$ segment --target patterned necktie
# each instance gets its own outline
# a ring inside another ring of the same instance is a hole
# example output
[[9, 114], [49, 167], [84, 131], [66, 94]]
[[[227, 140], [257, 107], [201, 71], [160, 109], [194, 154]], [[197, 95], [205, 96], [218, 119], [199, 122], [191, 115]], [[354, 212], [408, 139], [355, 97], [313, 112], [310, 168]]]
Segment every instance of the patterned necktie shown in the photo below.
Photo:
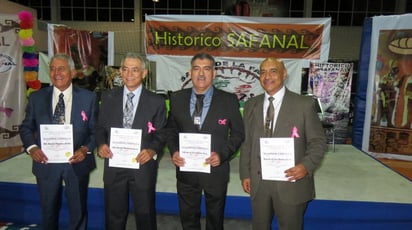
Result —
[[125, 107], [123, 111], [123, 127], [126, 128], [130, 128], [132, 127], [133, 119], [133, 102], [132, 100], [135, 95], [131, 92], [127, 94], [127, 99]]
[[58, 103], [57, 103], [54, 111], [53, 118], [52, 117], [53, 124], [64, 124], [65, 122], [65, 107], [64, 98], [63, 100], [64, 94], [62, 93], [60, 93]]
[[274, 108], [273, 103], [272, 103], [274, 99], [273, 97], [269, 97], [268, 99], [269, 101], [269, 105], [267, 109], [265, 125], [265, 133], [266, 137], [271, 137], [272, 135], [273, 130], [274, 114]]
[[202, 113], [203, 107], [203, 103], [204, 95], [202, 94], [196, 94], [196, 100], [195, 109], [193, 115], [194, 124], [197, 130], [200, 130], [201, 120]]

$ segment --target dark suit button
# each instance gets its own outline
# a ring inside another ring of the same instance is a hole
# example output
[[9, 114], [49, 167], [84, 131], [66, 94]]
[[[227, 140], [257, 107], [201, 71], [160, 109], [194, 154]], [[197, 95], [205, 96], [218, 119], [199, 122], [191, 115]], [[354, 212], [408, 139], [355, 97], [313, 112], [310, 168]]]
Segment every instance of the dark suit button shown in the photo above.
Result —
[[261, 171], [258, 171], [257, 174], [260, 175], [261, 175]]

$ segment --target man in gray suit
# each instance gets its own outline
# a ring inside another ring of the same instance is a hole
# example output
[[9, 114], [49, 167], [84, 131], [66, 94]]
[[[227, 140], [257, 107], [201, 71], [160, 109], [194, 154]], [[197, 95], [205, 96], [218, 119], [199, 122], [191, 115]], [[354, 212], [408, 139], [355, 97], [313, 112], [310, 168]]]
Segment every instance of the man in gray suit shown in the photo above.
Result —
[[[273, 215], [277, 218], [279, 229], [302, 229], [304, 215], [308, 202], [314, 198], [315, 194], [313, 174], [315, 170], [320, 164], [327, 149], [326, 138], [320, 121], [315, 110], [314, 102], [311, 98], [298, 95], [290, 91], [283, 85], [287, 75], [287, 71], [282, 61], [274, 58], [267, 58], [260, 64], [260, 82], [265, 91], [265, 93], [250, 99], [246, 102], [244, 110], [245, 140], [241, 147], [240, 156], [240, 178], [244, 191], [250, 194], [252, 206], [252, 223], [253, 229], [264, 230], [272, 229], [271, 226]], [[294, 137], [294, 152], [295, 166], [285, 170], [286, 181], [268, 180], [262, 180], [261, 151], [260, 141], [261, 137], [277, 138], [286, 137]], [[271, 106], [274, 118], [270, 120], [267, 110]], [[264, 121], [270, 121], [267, 126]]]

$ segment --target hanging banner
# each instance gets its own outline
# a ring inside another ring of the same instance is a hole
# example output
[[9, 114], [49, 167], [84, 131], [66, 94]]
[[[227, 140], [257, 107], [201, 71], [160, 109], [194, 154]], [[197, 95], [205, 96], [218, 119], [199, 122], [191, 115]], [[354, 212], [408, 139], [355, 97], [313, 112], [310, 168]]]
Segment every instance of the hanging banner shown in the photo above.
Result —
[[310, 65], [308, 84], [308, 94], [311, 94], [320, 99], [321, 105], [321, 119], [328, 123], [332, 123], [335, 128], [335, 144], [345, 144], [347, 139], [349, 119], [350, 102], [351, 88], [353, 72], [353, 63], [312, 63]]
[[387, 16], [373, 17], [371, 49], [371, 58], [369, 68], [369, 77], [366, 106], [363, 142], [362, 149], [375, 155], [384, 157], [389, 153], [391, 158], [407, 159], [412, 160], [412, 26], [410, 22], [412, 19], [412, 13], [407, 15]]
[[77, 72], [77, 73], [73, 80], [73, 84], [93, 91], [97, 87], [102, 76], [104, 76], [105, 66], [109, 65], [113, 65], [114, 59], [113, 32], [103, 32], [79, 30], [73, 29], [64, 25], [48, 24], [48, 36], [49, 40], [48, 47], [49, 57], [52, 57], [56, 53], [65, 53], [69, 55], [73, 58]]
[[20, 29], [18, 15], [0, 14], [0, 86], [0, 148], [7, 147], [16, 147], [22, 145], [19, 134], [19, 127], [24, 115], [26, 83], [23, 76], [22, 57], [22, 50], [19, 41], [18, 33]]
[[[244, 101], [256, 95], [263, 93], [263, 89], [260, 85], [259, 76], [259, 70], [260, 62], [264, 59], [241, 59], [221, 57], [215, 57], [216, 67], [216, 77], [214, 81], [214, 86], [225, 91], [235, 93], [240, 101]], [[192, 87], [191, 80], [189, 76], [190, 64], [191, 57], [181, 57], [177, 58], [172, 56], [158, 56], [153, 59], [158, 63], [168, 63], [160, 67], [161, 73], [157, 73], [158, 79], [161, 75], [166, 76], [157, 82], [157, 89], [167, 91], [172, 90], [177, 90], [185, 88]], [[301, 84], [301, 78], [302, 62], [298, 60], [296, 61], [285, 60], [285, 64], [288, 71], [288, 77], [285, 83], [290, 90], [300, 94]]]
[[270, 56], [278, 58], [295, 59], [306, 59], [327, 61], [329, 49], [329, 42], [330, 18], [321, 19], [313, 18], [275, 18], [220, 16], [203, 16], [197, 15], [193, 16], [183, 15], [155, 15], [153, 16], [146, 16], [146, 55], [170, 55], [189, 56], [199, 52], [206, 52], [214, 56], [264, 58]]
[[228, 16], [174, 15], [146, 15], [146, 25], [145, 48], [148, 59], [156, 63], [156, 90], [174, 91], [191, 86], [188, 71], [190, 67], [190, 58], [198, 52], [205, 52], [214, 56], [216, 60], [217, 77], [214, 83], [217, 87], [236, 94], [241, 101], [263, 92], [259, 84], [259, 67], [262, 60], [267, 57], [283, 58], [288, 69], [288, 80], [286, 84], [288, 88], [297, 93], [301, 94], [301, 84], [302, 68], [308, 60], [326, 61], [328, 59], [329, 47], [330, 19], [307, 19], [240, 17]]

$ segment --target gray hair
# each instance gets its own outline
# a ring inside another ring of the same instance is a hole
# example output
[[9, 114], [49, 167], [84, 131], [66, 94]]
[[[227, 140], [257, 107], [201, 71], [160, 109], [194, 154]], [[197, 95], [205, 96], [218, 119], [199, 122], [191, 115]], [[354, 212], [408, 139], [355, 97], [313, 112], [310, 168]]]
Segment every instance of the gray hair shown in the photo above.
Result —
[[137, 53], [131, 52], [127, 52], [124, 56], [121, 61], [121, 66], [123, 66], [125, 59], [129, 58], [133, 59], [137, 59], [141, 62], [142, 66], [142, 69], [146, 69], [146, 59], [144, 57]]
[[75, 65], [73, 60], [72, 57], [64, 53], [59, 53], [55, 54], [50, 60], [50, 64], [51, 63], [56, 59], [62, 59], [67, 61], [69, 65], [71, 70], [74, 69], [75, 69]]

